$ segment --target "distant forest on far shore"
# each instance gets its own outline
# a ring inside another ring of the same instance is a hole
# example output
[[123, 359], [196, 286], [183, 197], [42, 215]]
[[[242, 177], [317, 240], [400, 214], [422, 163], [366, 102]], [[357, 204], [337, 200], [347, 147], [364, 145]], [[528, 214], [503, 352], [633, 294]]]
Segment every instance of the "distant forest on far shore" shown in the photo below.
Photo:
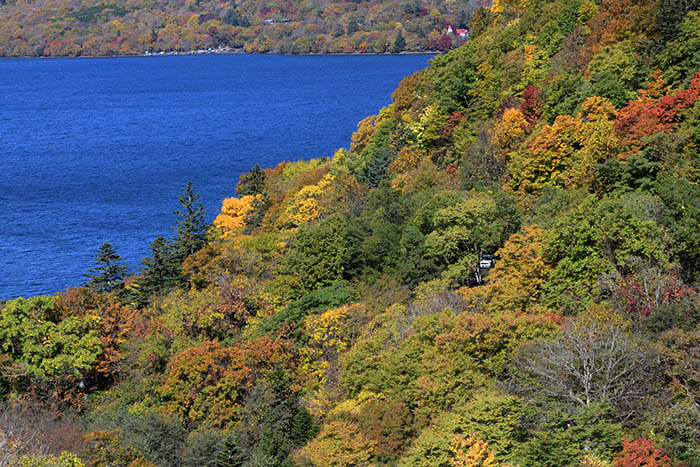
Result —
[[468, 36], [466, 26], [476, 8], [490, 4], [488, 0], [341, 1], [309, 0], [131, 0], [120, 2], [113, 0], [0, 0], [0, 56], [105, 56], [168, 52], [186, 52], [209, 49], [222, 51], [241, 50], [250, 53], [308, 54], [313, 53], [392, 53], [448, 50], [464, 42]]

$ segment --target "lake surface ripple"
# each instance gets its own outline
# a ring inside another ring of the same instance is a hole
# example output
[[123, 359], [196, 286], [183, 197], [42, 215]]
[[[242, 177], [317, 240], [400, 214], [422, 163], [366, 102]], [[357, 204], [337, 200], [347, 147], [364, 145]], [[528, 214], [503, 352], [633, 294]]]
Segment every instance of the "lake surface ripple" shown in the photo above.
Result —
[[425, 67], [430, 55], [375, 56], [294, 56], [218, 55], [151, 58], [0, 60], [0, 298], [49, 294], [81, 283], [101, 243], [109, 240], [134, 271], [149, 252], [148, 244], [157, 234], [172, 236], [178, 195], [189, 178], [202, 196], [211, 222], [220, 208], [222, 199], [233, 195], [239, 175], [257, 163], [269, 168], [284, 160], [298, 160], [332, 155], [337, 148], [347, 146], [358, 121], [391, 102], [390, 95], [403, 77]]

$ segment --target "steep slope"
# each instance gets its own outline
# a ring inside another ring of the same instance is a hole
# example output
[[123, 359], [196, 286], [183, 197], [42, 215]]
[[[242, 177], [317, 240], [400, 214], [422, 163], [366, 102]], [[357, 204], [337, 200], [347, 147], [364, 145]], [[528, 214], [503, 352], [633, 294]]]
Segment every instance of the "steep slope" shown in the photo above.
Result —
[[[499, 1], [473, 15], [470, 40], [402, 82], [388, 107], [359, 123], [350, 150], [339, 150], [333, 157], [253, 169], [241, 177], [236, 196], [225, 201], [203, 247], [182, 261], [182, 237], [156, 241], [142, 274], [106, 295], [81, 287], [57, 296], [7, 301], [0, 316], [4, 393], [80, 410], [88, 441], [84, 457], [105, 466], [108, 453], [122, 453], [124, 463], [148, 460], [158, 465], [641, 466], [700, 465], [700, 374], [700, 304], [697, 286], [700, 270], [700, 18], [699, 2], [605, 0]], [[39, 345], [39, 325], [56, 345]]]

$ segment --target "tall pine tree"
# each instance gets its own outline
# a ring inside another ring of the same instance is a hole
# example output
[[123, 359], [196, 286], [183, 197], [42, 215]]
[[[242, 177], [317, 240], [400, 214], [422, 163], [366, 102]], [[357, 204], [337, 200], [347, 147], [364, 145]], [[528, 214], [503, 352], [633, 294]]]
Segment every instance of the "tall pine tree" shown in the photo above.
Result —
[[256, 165], [248, 172], [241, 174], [239, 181], [236, 187], [236, 193], [240, 196], [261, 194], [264, 192], [266, 175], [263, 169], [262, 170], [258, 164], [254, 164]]
[[142, 274], [138, 281], [138, 301], [143, 305], [151, 302], [154, 296], [161, 296], [179, 285], [181, 274], [180, 263], [179, 263], [172, 245], [162, 236], [158, 236], [150, 244], [152, 253], [150, 257], [145, 258], [141, 261], [144, 266], [141, 268]]
[[206, 235], [207, 227], [204, 221], [204, 215], [206, 211], [202, 204], [198, 193], [195, 193], [192, 188], [192, 182], [189, 180], [178, 201], [181, 207], [173, 212], [179, 217], [176, 228], [177, 235], [173, 242], [173, 246], [176, 256], [180, 262], [203, 247], [206, 243]]
[[101, 245], [95, 258], [96, 266], [88, 269], [88, 273], [83, 275], [89, 279], [87, 286], [92, 289], [101, 293], [110, 293], [123, 285], [128, 266], [121, 264], [122, 259], [110, 243], [106, 242]]
[[193, 192], [191, 181], [188, 181], [178, 200], [181, 207], [173, 212], [179, 217], [175, 229], [176, 235], [172, 242], [168, 242], [163, 236], [159, 236], [150, 244], [152, 252], [151, 256], [142, 260], [143, 267], [141, 268], [143, 275], [139, 280], [139, 301], [143, 304], [147, 304], [156, 296], [160, 296], [177, 287], [183, 287], [187, 285], [187, 279], [182, 273], [181, 265], [186, 258], [200, 249], [206, 244], [206, 233], [207, 227], [204, 221], [205, 211], [198, 193]]

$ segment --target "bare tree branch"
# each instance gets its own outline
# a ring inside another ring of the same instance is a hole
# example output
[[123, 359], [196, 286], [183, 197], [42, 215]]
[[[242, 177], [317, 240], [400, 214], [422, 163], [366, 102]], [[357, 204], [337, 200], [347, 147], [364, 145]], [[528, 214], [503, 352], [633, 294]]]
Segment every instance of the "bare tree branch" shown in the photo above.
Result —
[[622, 419], [628, 419], [638, 414], [640, 404], [654, 389], [653, 377], [655, 366], [653, 355], [628, 335], [620, 326], [600, 323], [594, 320], [570, 320], [564, 327], [561, 334], [554, 339], [535, 342], [523, 348], [515, 361], [523, 376], [516, 384], [522, 392], [534, 398], [542, 398], [555, 400], [566, 405], [587, 406], [596, 403], [609, 403]]

